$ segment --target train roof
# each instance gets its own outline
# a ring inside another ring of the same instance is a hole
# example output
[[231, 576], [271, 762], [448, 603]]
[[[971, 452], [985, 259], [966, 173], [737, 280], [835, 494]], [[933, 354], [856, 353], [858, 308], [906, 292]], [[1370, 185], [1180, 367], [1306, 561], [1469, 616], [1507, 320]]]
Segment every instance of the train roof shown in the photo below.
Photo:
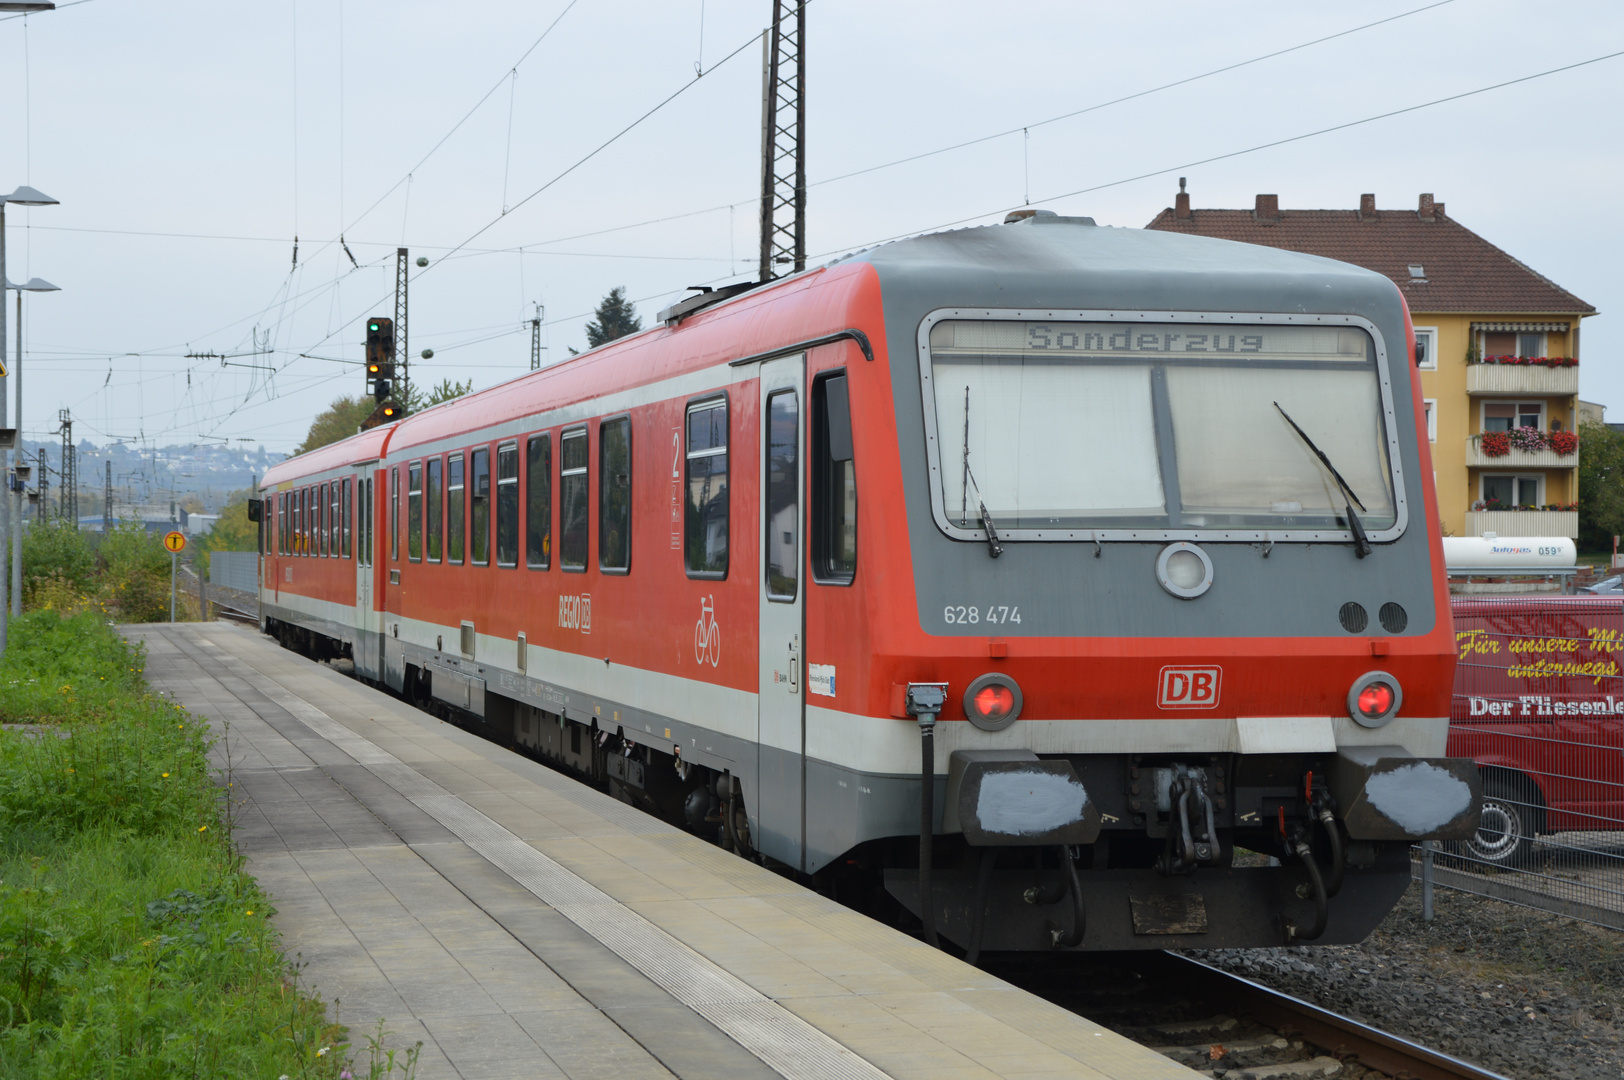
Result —
[[262, 489], [328, 470], [382, 458], [396, 426], [392, 424], [371, 429], [280, 462], [269, 468], [259, 483]]
[[1252, 244], [1143, 229], [1095, 226], [1090, 219], [1038, 215], [1010, 224], [961, 229], [913, 237], [847, 256], [874, 265], [889, 299], [898, 285], [909, 298], [937, 297], [932, 306], [971, 304], [1008, 308], [1058, 307], [1080, 310], [1126, 310], [1374, 313], [1399, 311], [1400, 291], [1386, 275], [1332, 259]]

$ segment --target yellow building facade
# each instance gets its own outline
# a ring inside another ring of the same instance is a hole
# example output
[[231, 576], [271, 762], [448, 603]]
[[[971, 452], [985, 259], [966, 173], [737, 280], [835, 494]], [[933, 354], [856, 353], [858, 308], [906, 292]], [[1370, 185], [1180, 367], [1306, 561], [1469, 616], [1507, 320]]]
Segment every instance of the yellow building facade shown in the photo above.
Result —
[[1427, 408], [1426, 422], [1442, 527], [1446, 535], [1474, 535], [1577, 537], [1578, 394], [1581, 321], [1596, 309], [1449, 217], [1443, 204], [1422, 193], [1414, 210], [1377, 209], [1374, 194], [1362, 195], [1358, 210], [1281, 210], [1277, 195], [1258, 195], [1251, 210], [1193, 209], [1182, 179], [1175, 206], [1167, 208], [1146, 227], [1283, 248], [1350, 262], [1391, 277], [1407, 301], [1417, 333], [1416, 368]]

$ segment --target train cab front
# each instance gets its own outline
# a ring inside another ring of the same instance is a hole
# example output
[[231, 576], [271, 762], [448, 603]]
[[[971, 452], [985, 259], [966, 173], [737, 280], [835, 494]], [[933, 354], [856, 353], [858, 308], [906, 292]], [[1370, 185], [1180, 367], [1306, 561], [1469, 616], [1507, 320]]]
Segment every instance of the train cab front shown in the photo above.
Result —
[[[1416, 841], [1466, 839], [1476, 828], [1481, 786], [1471, 761], [1444, 757], [1453, 673], [1453, 639], [1427, 462], [1407, 354], [1407, 316], [1390, 283], [1349, 267], [1316, 281], [1259, 274], [1257, 304], [1214, 312], [1194, 287], [1188, 311], [935, 308], [917, 322], [923, 461], [903, 459], [919, 631], [915, 656], [900, 645], [879, 676], [892, 684], [946, 685], [931, 727], [936, 823], [921, 827], [920, 861], [887, 870], [887, 891], [931, 930], [970, 951], [1235, 947], [1362, 941], [1404, 893]], [[1266, 270], [1281, 253], [1240, 254]]]

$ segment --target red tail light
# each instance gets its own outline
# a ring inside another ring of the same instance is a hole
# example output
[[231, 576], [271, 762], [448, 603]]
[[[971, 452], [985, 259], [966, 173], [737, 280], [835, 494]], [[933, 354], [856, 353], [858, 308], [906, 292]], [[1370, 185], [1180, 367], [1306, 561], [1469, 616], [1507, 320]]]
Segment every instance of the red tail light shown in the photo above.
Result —
[[967, 720], [979, 728], [989, 731], [997, 731], [1007, 727], [1018, 718], [1023, 704], [1022, 693], [1014, 680], [1000, 673], [988, 673], [974, 680], [965, 691], [963, 705]]
[[1402, 690], [1396, 678], [1385, 672], [1368, 672], [1355, 681], [1348, 694], [1347, 702], [1349, 715], [1356, 722], [1365, 727], [1376, 728], [1384, 726], [1396, 715], [1402, 704]]

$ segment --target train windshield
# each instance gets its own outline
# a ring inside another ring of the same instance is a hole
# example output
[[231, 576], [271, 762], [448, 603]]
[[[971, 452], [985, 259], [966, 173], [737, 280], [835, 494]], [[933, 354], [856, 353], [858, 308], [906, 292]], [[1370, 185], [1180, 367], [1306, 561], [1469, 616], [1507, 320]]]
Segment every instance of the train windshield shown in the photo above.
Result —
[[948, 525], [977, 530], [981, 504], [1000, 530], [1128, 529], [1308, 531], [1346, 528], [1344, 497], [1330, 473], [1284, 418], [1283, 409], [1328, 457], [1366, 508], [1361, 521], [1372, 533], [1396, 525], [1396, 514], [1386, 428], [1372, 338], [1362, 329], [1346, 327], [1226, 326], [999, 320], [946, 320], [932, 325], [928, 342], [942, 508]]

